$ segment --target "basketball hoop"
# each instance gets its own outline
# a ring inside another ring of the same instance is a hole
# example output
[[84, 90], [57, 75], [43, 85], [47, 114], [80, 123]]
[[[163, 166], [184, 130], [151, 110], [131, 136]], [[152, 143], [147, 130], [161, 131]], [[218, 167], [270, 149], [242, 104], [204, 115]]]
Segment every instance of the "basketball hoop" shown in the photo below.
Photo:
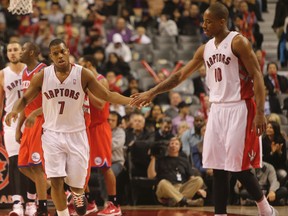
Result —
[[22, 15], [26, 14], [33, 13], [33, 9], [32, 0], [10, 0], [10, 5], [9, 3], [8, 11], [12, 13], [13, 14]]

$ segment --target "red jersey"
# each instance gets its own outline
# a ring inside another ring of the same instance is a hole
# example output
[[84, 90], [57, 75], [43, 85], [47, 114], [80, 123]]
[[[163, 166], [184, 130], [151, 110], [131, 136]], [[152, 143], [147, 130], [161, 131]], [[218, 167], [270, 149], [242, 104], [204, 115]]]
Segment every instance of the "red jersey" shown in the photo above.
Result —
[[[102, 122], [107, 122], [107, 120], [109, 116], [110, 112], [109, 113], [109, 108], [110, 106], [108, 102], [106, 102], [103, 109], [100, 110], [96, 108], [90, 103], [90, 110], [91, 122], [90, 127], [94, 127], [98, 125], [104, 123]], [[100, 75], [98, 75], [97, 78], [98, 81], [105, 78], [104, 76]]]
[[[27, 67], [23, 73], [22, 80], [22, 90], [24, 94], [26, 90], [27, 90], [30, 84], [30, 82], [34, 74], [38, 73], [42, 69], [47, 65], [43, 63], [39, 63], [32, 71], [28, 71]], [[27, 105], [24, 110], [26, 118], [33, 110], [40, 108], [42, 105], [42, 93], [40, 92], [36, 98], [28, 104]]]

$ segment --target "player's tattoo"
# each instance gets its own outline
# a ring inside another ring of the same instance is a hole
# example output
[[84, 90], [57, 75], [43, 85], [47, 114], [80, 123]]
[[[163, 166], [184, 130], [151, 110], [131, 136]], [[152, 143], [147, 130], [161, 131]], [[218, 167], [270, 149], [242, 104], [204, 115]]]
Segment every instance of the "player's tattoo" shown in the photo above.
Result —
[[156, 94], [158, 94], [168, 91], [173, 88], [177, 86], [181, 81], [181, 76], [182, 76], [180, 72], [179, 72], [172, 74], [169, 78], [163, 81], [155, 87], [154, 91], [152, 91]]

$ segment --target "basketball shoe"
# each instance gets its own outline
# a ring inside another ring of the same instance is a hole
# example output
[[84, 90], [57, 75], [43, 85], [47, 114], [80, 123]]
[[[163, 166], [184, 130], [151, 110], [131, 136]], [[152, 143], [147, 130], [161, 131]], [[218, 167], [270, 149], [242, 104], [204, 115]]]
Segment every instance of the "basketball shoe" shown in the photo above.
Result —
[[117, 206], [117, 208], [112, 202], [108, 201], [106, 207], [102, 210], [97, 213], [97, 215], [102, 216], [121, 216], [122, 214], [120, 207], [121, 206]]
[[13, 211], [9, 212], [9, 216], [24, 216], [24, 210], [22, 205], [20, 202], [16, 204], [13, 204], [12, 210]]
[[86, 214], [87, 206], [87, 200], [84, 193], [82, 194], [77, 194], [73, 193], [73, 202], [76, 213], [80, 216], [82, 216]]
[[86, 213], [86, 215], [90, 214], [91, 213], [99, 211], [98, 210], [97, 206], [95, 202], [96, 201], [94, 201], [90, 203], [88, 202]]
[[25, 211], [25, 215], [29, 216], [33, 216], [37, 211], [37, 207], [35, 202], [27, 202], [26, 204]]

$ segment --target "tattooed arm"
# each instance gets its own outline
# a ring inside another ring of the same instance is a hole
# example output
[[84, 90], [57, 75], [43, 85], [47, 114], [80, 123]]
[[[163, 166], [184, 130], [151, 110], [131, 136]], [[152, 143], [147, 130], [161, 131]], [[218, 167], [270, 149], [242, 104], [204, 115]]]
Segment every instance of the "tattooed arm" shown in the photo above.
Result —
[[145, 92], [132, 95], [133, 99], [130, 104], [131, 105], [140, 107], [148, 105], [153, 99], [155, 96], [161, 93], [168, 91], [172, 89], [178, 85], [183, 81], [186, 79], [194, 72], [203, 64], [203, 57], [204, 49], [205, 45], [203, 45], [199, 47], [194, 55], [193, 59], [188, 62], [185, 66], [175, 73], [168, 77], [168, 78], [149, 90]]

